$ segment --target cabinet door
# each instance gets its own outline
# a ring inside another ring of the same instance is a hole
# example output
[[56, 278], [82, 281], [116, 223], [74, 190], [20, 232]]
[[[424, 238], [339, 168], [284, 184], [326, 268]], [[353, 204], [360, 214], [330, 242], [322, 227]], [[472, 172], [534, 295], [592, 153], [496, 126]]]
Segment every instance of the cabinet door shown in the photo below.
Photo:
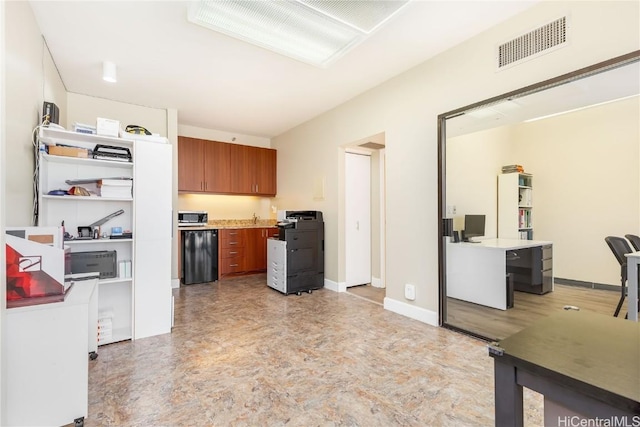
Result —
[[213, 141], [203, 141], [204, 163], [204, 190], [208, 193], [229, 193], [232, 191], [231, 186], [231, 171], [230, 144]]
[[255, 192], [262, 195], [270, 195], [275, 196], [277, 191], [277, 154], [276, 150], [264, 148], [254, 148], [252, 158], [256, 167], [252, 169], [254, 172]]
[[198, 139], [185, 137], [178, 137], [178, 191], [200, 192], [204, 192], [204, 156], [203, 141]]
[[254, 166], [251, 160], [251, 151], [249, 146], [238, 145], [232, 144], [230, 147], [231, 171], [231, 189], [233, 193], [242, 194], [252, 194], [254, 186], [252, 175], [253, 174], [252, 170]]
[[246, 271], [257, 271], [266, 269], [266, 247], [265, 228], [251, 228], [246, 230], [246, 236], [245, 267]]

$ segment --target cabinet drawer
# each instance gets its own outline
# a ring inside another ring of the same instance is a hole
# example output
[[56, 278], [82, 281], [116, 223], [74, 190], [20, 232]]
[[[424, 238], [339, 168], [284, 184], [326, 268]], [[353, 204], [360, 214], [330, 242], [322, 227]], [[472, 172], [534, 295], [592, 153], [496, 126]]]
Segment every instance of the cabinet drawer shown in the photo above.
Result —
[[244, 271], [244, 267], [243, 263], [242, 258], [238, 257], [233, 257], [229, 258], [221, 258], [219, 268], [221, 276], [226, 274], [242, 272]]
[[223, 249], [244, 248], [245, 244], [243, 239], [221, 239], [219, 245], [221, 250]]
[[222, 229], [219, 233], [220, 248], [244, 247], [246, 238], [245, 237], [245, 229]]
[[227, 247], [225, 248], [221, 248], [219, 249], [220, 253], [220, 258], [222, 259], [233, 258], [244, 258], [245, 255], [244, 248], [240, 247]]

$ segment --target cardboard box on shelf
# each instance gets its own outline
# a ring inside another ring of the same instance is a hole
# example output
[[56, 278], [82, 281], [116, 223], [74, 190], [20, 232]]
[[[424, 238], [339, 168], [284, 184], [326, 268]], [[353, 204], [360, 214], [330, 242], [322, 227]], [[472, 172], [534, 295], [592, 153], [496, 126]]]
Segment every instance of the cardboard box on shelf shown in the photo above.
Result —
[[48, 153], [51, 155], [63, 156], [67, 157], [88, 158], [88, 149], [76, 147], [54, 146], [48, 146]]

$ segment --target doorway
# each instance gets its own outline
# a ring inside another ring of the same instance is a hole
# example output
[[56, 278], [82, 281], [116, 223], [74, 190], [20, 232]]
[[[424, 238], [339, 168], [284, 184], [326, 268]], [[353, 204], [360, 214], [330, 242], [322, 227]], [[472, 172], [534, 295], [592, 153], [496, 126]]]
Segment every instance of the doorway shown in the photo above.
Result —
[[[637, 170], [637, 158], [628, 158], [623, 154], [637, 150], [637, 124], [638, 68], [640, 53], [638, 51], [440, 115], [438, 121], [439, 143], [439, 225], [442, 238], [439, 246], [440, 306], [440, 325], [491, 341], [498, 341], [520, 330], [540, 318], [570, 306], [611, 315], [619, 296], [619, 268], [603, 240], [605, 235], [624, 235], [628, 229], [637, 230], [638, 204], [633, 202], [621, 209], [621, 203], [628, 203], [628, 197], [614, 197], [613, 203], [607, 201], [612, 189], [624, 181], [626, 194], [637, 194], [637, 175], [629, 177], [615, 175]], [[479, 213], [486, 214], [488, 219], [483, 239], [476, 246], [461, 242], [455, 233], [465, 228], [464, 217]], [[514, 198], [517, 209], [516, 233], [511, 233], [503, 226], [510, 216], [501, 205], [510, 195], [501, 183], [513, 178], [517, 192]], [[541, 246], [541, 242], [552, 245], [544, 267], [529, 262], [516, 248]], [[565, 165], [568, 157], [583, 168], [594, 181], [582, 179], [579, 186], [574, 185], [573, 170]], [[527, 272], [552, 272], [550, 290], [531, 292], [544, 276]], [[587, 199], [600, 201], [589, 206], [588, 215], [576, 215], [576, 203]], [[509, 248], [509, 254], [484, 262], [485, 255], [497, 248]], [[614, 144], [610, 141], [612, 127], [618, 132]], [[475, 272], [473, 276], [459, 274], [470, 269]], [[473, 260], [480, 260], [481, 264], [473, 268]], [[587, 197], [576, 191], [583, 188]], [[569, 92], [583, 96], [567, 96]], [[535, 190], [534, 202], [529, 198]]]
[[345, 246], [346, 250], [345, 269], [345, 284], [347, 288], [354, 286], [371, 284], [371, 158], [369, 154], [345, 152]]
[[[347, 291], [351, 294], [383, 306], [386, 295], [385, 276], [385, 214], [386, 208], [385, 185], [385, 134], [381, 133], [352, 143], [342, 149], [344, 199], [343, 199], [341, 232], [344, 254], [339, 291]], [[365, 240], [361, 250], [357, 250], [359, 238]], [[368, 239], [363, 239], [362, 231], [364, 226], [368, 232]], [[357, 215], [363, 215], [369, 219], [364, 221], [356, 218]], [[356, 213], [363, 208], [369, 212]]]

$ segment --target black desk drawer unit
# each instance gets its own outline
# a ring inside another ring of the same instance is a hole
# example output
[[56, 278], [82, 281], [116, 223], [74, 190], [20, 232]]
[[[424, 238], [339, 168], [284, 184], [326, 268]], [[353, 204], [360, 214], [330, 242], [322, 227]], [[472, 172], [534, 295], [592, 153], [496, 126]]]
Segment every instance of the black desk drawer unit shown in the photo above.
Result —
[[552, 245], [541, 246], [507, 251], [506, 255], [507, 273], [512, 274], [514, 282], [514, 289], [518, 291], [533, 293], [538, 294], [543, 294], [551, 291], [553, 283], [552, 256]]

